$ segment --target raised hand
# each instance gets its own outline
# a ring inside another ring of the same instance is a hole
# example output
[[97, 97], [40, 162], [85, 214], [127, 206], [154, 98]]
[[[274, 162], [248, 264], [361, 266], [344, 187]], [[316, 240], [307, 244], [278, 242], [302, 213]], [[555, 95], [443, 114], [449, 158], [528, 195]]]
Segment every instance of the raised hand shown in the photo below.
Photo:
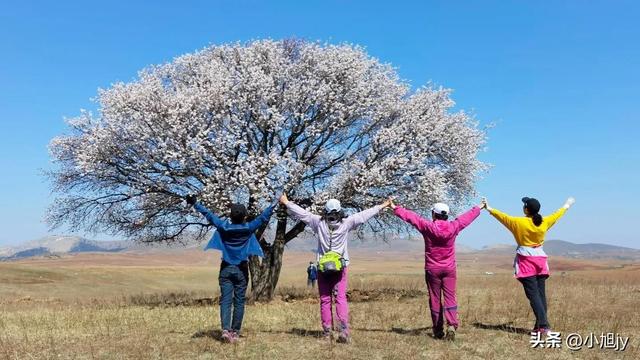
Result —
[[279, 199], [279, 202], [284, 205], [286, 205], [289, 201], [287, 196], [286, 193], [283, 193]]
[[575, 202], [575, 198], [571, 197], [569, 197], [566, 201], [564, 205], [562, 206], [566, 209], [569, 209]]
[[188, 195], [187, 195], [185, 199], [188, 205], [193, 206], [197, 202], [197, 198], [196, 195], [190, 194]]
[[390, 209], [395, 209], [397, 207], [395, 203], [394, 204], [395, 197], [389, 197], [388, 201], [390, 201], [390, 205], [388, 205], [392, 208]]
[[386, 200], [381, 204], [383, 209], [388, 207], [391, 206], [392, 201], [391, 200], [390, 198]]
[[487, 197], [482, 197], [481, 204], [480, 203], [480, 208], [483, 209], [483, 208], [489, 210], [491, 209], [486, 198]]

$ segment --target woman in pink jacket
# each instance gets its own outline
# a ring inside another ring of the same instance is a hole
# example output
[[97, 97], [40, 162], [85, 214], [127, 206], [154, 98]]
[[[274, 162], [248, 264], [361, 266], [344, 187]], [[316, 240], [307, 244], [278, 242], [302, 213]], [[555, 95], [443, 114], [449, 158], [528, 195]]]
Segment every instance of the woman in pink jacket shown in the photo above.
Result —
[[[455, 241], [459, 232], [470, 224], [478, 217], [483, 206], [475, 206], [468, 211], [452, 221], [448, 221], [449, 208], [446, 204], [438, 203], [432, 207], [432, 221], [427, 220], [415, 213], [392, 203], [391, 206], [397, 216], [406, 222], [412, 225], [423, 235], [425, 246], [425, 277], [429, 293], [429, 299], [433, 328], [434, 337], [440, 339], [455, 340], [455, 335], [458, 325], [456, 290], [456, 274]], [[448, 325], [445, 335], [444, 328], [444, 317]], [[442, 296], [445, 300], [442, 305]]]

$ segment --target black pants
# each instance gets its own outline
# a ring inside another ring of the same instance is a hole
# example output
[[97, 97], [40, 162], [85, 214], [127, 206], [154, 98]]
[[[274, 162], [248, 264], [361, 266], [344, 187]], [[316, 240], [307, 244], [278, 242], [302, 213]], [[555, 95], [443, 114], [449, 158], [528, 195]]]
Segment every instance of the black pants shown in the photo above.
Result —
[[545, 282], [549, 275], [537, 275], [518, 279], [522, 284], [526, 295], [529, 301], [536, 318], [535, 329], [542, 328], [549, 328], [550, 326], [547, 319], [547, 306], [545, 286]]

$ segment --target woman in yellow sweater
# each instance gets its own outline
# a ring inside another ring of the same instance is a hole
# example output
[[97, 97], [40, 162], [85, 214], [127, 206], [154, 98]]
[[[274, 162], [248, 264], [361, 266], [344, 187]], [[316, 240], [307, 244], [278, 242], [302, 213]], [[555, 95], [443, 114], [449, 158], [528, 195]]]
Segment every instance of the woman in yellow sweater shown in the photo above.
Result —
[[486, 209], [512, 233], [518, 245], [514, 262], [515, 277], [521, 282], [536, 318], [535, 325], [533, 331], [545, 334], [549, 331], [550, 326], [547, 317], [547, 308], [545, 282], [549, 275], [547, 256], [543, 249], [543, 245], [546, 233], [573, 204], [576, 200], [570, 197], [561, 208], [552, 214], [544, 217], [539, 213], [541, 205], [537, 199], [526, 197], [522, 198], [524, 217], [517, 217], [511, 216], [489, 206], [486, 199], [482, 199]]

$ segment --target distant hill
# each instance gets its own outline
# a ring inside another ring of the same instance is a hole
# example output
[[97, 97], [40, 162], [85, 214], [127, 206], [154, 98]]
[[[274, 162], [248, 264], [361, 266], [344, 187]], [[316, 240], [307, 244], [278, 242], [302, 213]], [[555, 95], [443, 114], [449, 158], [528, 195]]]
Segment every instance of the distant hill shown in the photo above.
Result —
[[605, 244], [597, 243], [576, 244], [567, 241], [557, 240], [549, 240], [544, 243], [545, 252], [550, 255], [574, 258], [595, 259], [608, 259], [631, 260], [640, 260], [640, 250], [631, 248]]
[[[581, 259], [612, 259], [636, 261], [640, 260], [640, 250], [636, 249], [612, 245], [597, 243], [578, 244], [561, 240], [548, 240], [544, 242], [544, 249], [548, 256], [558, 256]], [[497, 254], [514, 253], [517, 246], [515, 243], [513, 245], [505, 244], [497, 244], [483, 247], [480, 251]]]
[[511, 245], [512, 244], [491, 244], [493, 245], [489, 245], [485, 246], [478, 251], [483, 252], [488, 252], [498, 254], [510, 253], [514, 253], [516, 246], [515, 244]]
[[15, 247], [0, 249], [0, 260], [7, 260], [18, 259], [36, 256], [56, 255], [86, 252], [117, 252], [126, 250], [131, 247], [131, 242], [119, 241], [98, 241], [90, 240], [77, 236], [62, 236], [54, 235], [31, 241]]
[[[157, 244], [150, 246], [129, 241], [96, 241], [77, 236], [54, 235], [31, 241], [15, 247], [0, 248], [0, 260], [11, 260], [36, 257], [92, 252], [122, 252], [126, 251], [144, 254], [150, 252], [170, 252], [178, 250], [202, 248], [205, 243], [192, 243], [185, 246], [180, 244], [168, 245]], [[640, 250], [636, 249], [598, 243], [578, 244], [560, 240], [547, 240], [544, 245], [545, 252], [551, 256], [558, 256], [581, 259], [614, 259], [630, 261], [640, 261]], [[389, 235], [384, 239], [375, 237], [359, 239], [355, 236], [350, 241], [349, 248], [351, 252], [378, 253], [390, 252], [399, 253], [413, 253], [418, 254], [424, 252], [424, 244], [422, 238], [412, 237], [403, 237], [396, 235]], [[516, 244], [497, 244], [486, 246], [479, 250], [465, 245], [457, 244], [456, 248], [457, 254], [469, 254], [478, 253], [502, 255], [515, 253]], [[317, 241], [312, 234], [305, 232], [288, 244], [287, 249], [291, 251], [315, 252], [317, 247]]]

